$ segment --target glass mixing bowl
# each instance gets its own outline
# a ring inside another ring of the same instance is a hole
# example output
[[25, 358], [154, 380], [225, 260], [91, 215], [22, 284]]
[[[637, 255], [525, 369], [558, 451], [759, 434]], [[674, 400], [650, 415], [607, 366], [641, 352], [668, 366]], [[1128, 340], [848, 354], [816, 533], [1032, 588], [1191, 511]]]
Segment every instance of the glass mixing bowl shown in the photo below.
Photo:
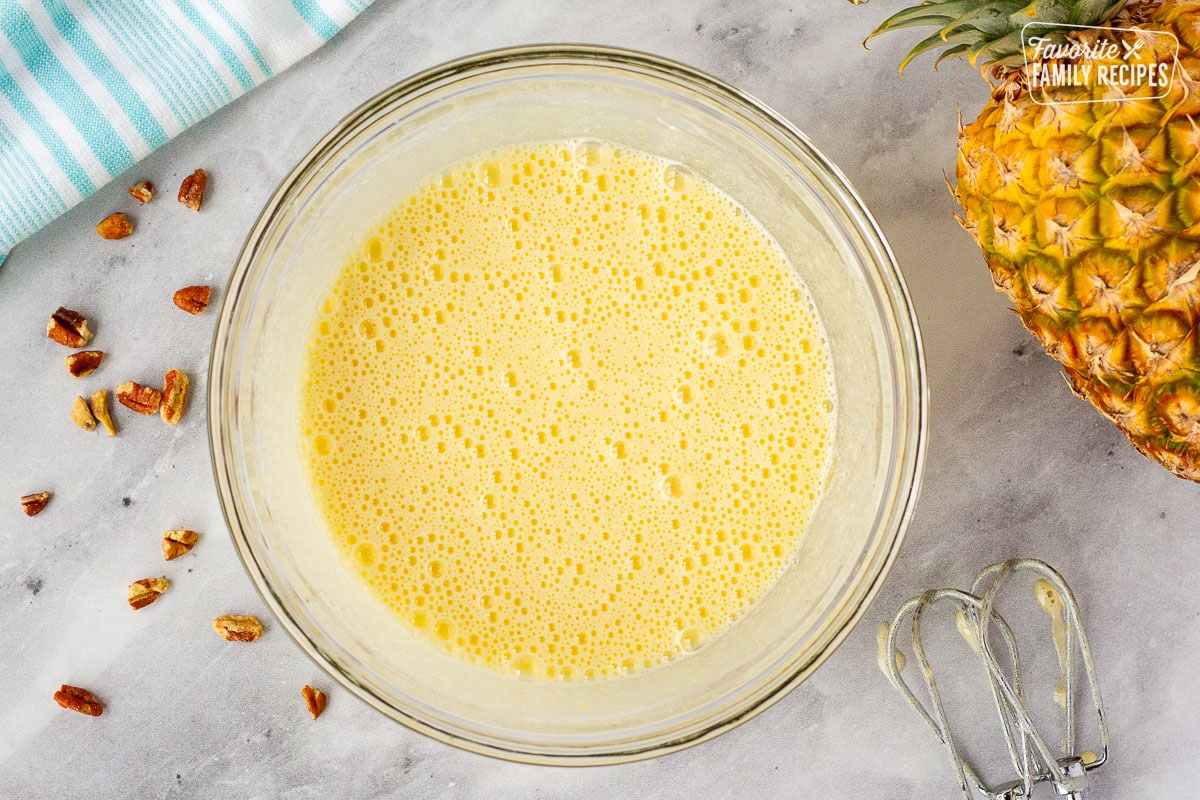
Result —
[[[216, 483], [233, 540], [251, 578], [281, 625], [313, 659], [362, 700], [417, 731], [473, 751], [525, 762], [568, 764], [612, 763], [668, 753], [719, 734], [763, 710], [812, 673], [847, 635], [875, 594], [895, 557], [915, 501], [926, 429], [925, 375], [917, 325], [905, 286], [883, 236], [842, 174], [788, 123], [756, 100], [698, 71], [654, 56], [597, 47], [543, 46], [489, 52], [438, 67], [385, 90], [337, 125], [283, 181], [252, 229], [224, 297], [211, 362], [208, 419]], [[778, 242], [809, 289], [827, 333], [835, 375], [838, 416], [827, 486], [793, 563], [763, 598], [733, 625], [695, 652], [662, 666], [617, 679], [582, 682], [525, 681], [474, 666], [421, 640], [345, 568], [310, 493], [300, 450], [299, 393], [303, 357], [316, 307], [350, 251], [361, 246], [370, 226], [410, 191], [454, 163], [491, 148], [564, 137], [609, 140], [685, 164], [742, 204]]]

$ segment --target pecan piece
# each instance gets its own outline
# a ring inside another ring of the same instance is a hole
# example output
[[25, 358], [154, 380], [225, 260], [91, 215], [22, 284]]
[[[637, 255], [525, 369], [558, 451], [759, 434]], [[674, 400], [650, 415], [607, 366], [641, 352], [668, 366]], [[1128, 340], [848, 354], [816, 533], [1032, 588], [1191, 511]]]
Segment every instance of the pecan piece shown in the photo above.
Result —
[[116, 436], [116, 428], [109, 410], [107, 399], [108, 392], [104, 389], [100, 389], [92, 394], [89, 401], [90, 409], [95, 418], [102, 424], [110, 437]]
[[97, 369], [104, 357], [103, 351], [93, 350], [85, 350], [69, 354], [65, 359], [66, 367], [72, 376], [78, 378], [88, 376]]
[[33, 517], [40, 513], [47, 505], [51, 498], [51, 493], [45, 491], [23, 496], [20, 500], [23, 512], [28, 516]]
[[128, 586], [127, 595], [128, 603], [132, 609], [137, 610], [149, 605], [157, 600], [169, 587], [169, 583], [165, 577], [143, 579], [133, 582]]
[[327, 705], [327, 698], [324, 692], [314, 688], [309, 685], [305, 685], [301, 690], [301, 694], [305, 702], [308, 711], [314, 720], [318, 718], [323, 712]]
[[205, 311], [210, 300], [211, 287], [198, 285], [183, 288], [177, 291], [173, 297], [174, 304], [181, 309], [193, 315], [198, 315]]
[[198, 540], [198, 535], [195, 531], [185, 530], [168, 530], [162, 536], [162, 547], [164, 559], [168, 561], [172, 560], [191, 551]]
[[151, 415], [159, 411], [161, 400], [161, 393], [155, 388], [147, 387], [132, 381], [128, 381], [118, 386], [116, 390], [117, 399], [123, 405], [138, 413], [145, 415]]
[[73, 405], [71, 415], [71, 420], [81, 429], [87, 431], [91, 431], [95, 429], [97, 422], [90, 409], [86, 401], [81, 397], [77, 397]]
[[174, 425], [178, 423], [182, 417], [188, 394], [189, 381], [186, 375], [181, 370], [171, 369], [165, 374], [160, 409], [162, 419], [168, 424]]
[[263, 627], [256, 617], [227, 614], [213, 620], [213, 627], [222, 637], [229, 641], [250, 642], [257, 640], [263, 634]]
[[128, 188], [128, 193], [140, 203], [145, 204], [149, 202], [154, 196], [154, 185], [149, 181], [141, 181], [136, 183]]
[[99, 700], [89, 691], [85, 689], [63, 684], [54, 695], [54, 699], [61, 707], [91, 716], [100, 716], [103, 711], [103, 707]]
[[58, 343], [71, 348], [79, 348], [92, 339], [93, 335], [87, 326], [87, 319], [77, 312], [60, 306], [51, 316], [47, 326], [47, 336]]
[[109, 215], [96, 225], [96, 231], [103, 238], [107, 240], [118, 240], [128, 237], [133, 231], [133, 224], [124, 213], [118, 212]]
[[184, 178], [181, 184], [177, 198], [179, 202], [195, 212], [199, 212], [207, 184], [207, 173], [202, 169], [196, 169], [192, 174]]

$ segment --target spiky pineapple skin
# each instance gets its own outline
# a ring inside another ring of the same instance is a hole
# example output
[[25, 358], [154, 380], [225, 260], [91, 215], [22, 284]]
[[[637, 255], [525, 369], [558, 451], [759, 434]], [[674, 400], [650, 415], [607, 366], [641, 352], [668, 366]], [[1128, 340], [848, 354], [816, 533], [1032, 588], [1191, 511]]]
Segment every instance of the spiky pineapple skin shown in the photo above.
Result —
[[[960, 221], [982, 249], [996, 288], [1007, 294], [1022, 322], [1063, 366], [1069, 385], [1119, 427], [1139, 451], [1184, 478], [1200, 482], [1200, 56], [1200, 2], [1164, 1], [1137, 27], [1173, 33], [1179, 40], [1178, 68], [1167, 96], [1153, 100], [1154, 88], [1121, 99], [1099, 94], [1106, 103], [1040, 106], [1019, 83], [998, 88], [975, 122], [961, 128], [954, 194], [964, 209]], [[1170, 61], [1174, 48], [1158, 47], [1150, 58]], [[1062, 90], [1058, 99], [1082, 99], [1084, 90]]]

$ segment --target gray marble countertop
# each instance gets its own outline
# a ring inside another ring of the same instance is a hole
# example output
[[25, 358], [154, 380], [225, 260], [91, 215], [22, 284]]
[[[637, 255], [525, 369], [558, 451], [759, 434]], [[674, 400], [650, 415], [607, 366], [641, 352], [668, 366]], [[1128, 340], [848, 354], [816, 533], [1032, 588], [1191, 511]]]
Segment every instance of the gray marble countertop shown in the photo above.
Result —
[[[949, 798], [956, 790], [942, 750], [875, 667], [875, 626], [907, 596], [934, 585], [963, 585], [983, 564], [1014, 555], [1040, 556], [1064, 569], [1084, 608], [1106, 697], [1114, 747], [1088, 798], [1193, 797], [1200, 782], [1200, 686], [1194, 677], [1200, 658], [1200, 489], [1141, 459], [1110, 424], [1073, 397], [1056, 369], [993, 291], [980, 256], [953, 220], [941, 172], [953, 166], [956, 105], [972, 116], [982, 103], [984, 87], [968, 66], [919, 63], [901, 80], [895, 67], [909, 39], [896, 35], [865, 51], [858, 45], [874, 21], [903, 4], [890, 0], [857, 9], [843, 2], [728, 0], [380, 0], [328, 46], [161, 149], [142, 165], [18, 248], [0, 269], [0, 443], [0, 520], [0, 798], [192, 798]], [[686, 61], [753, 93], [792, 120], [845, 171], [864, 197], [896, 250], [924, 329], [932, 407], [923, 495], [896, 566], [864, 621], [816, 674], [766, 713], [720, 738], [673, 756], [620, 767], [569, 769], [514, 765], [457, 751], [392, 723], [332, 684], [270, 619], [236, 557], [218, 508], [199, 402], [177, 428], [123, 414], [118, 438], [81, 434], [68, 420], [69, 398], [82, 389], [62, 369], [63, 350], [41, 335], [48, 313], [60, 304], [87, 310], [109, 359], [85, 389], [129, 379], [152, 381], [173, 365], [195, 375], [194, 396], [202, 396], [214, 313], [188, 318], [169, 304], [173, 289], [196, 282], [223, 286], [251, 222], [280, 179], [323, 133], [358, 103], [405, 76], [453, 57], [500, 46], [549, 41], [584, 41], [636, 48]], [[136, 212], [140, 230], [123, 242], [99, 242], [92, 225], [111, 210], [129, 207], [125, 184], [145, 177], [162, 186], [163, 198]], [[268, 635], [252, 648], [223, 644], [209, 630], [213, 616], [235, 609], [264, 616]], [[50, 699], [60, 682], [92, 687], [109, 705], [95, 721], [60, 710]], [[192, 218], [169, 197], [183, 175], [199, 165], [214, 175], [203, 214]], [[165, 573], [176, 584], [164, 601], [134, 615], [126, 606], [123, 587], [134, 578]], [[204, 532], [196, 552], [163, 564], [157, 538], [172, 526]], [[297, 696], [304, 682], [330, 689], [329, 711], [313, 724]], [[33, 520], [22, 516], [15, 499], [43, 487], [56, 492], [50, 508]]]

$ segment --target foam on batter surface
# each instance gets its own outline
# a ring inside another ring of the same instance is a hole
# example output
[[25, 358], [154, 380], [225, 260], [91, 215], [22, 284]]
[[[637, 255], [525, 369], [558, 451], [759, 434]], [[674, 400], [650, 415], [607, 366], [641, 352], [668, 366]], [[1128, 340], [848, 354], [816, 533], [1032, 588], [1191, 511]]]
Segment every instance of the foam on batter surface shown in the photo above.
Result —
[[775, 243], [738, 205], [687, 169], [630, 149], [599, 142], [560, 141], [497, 151], [453, 168], [405, 198], [352, 256], [319, 308], [307, 352], [300, 424], [315, 497], [349, 566], [423, 637], [476, 663], [528, 677], [566, 679], [612, 676], [656, 666], [704, 645], [760, 598], [791, 560], [819, 496], [828, 466], [834, 404], [827, 346], [807, 292]]

